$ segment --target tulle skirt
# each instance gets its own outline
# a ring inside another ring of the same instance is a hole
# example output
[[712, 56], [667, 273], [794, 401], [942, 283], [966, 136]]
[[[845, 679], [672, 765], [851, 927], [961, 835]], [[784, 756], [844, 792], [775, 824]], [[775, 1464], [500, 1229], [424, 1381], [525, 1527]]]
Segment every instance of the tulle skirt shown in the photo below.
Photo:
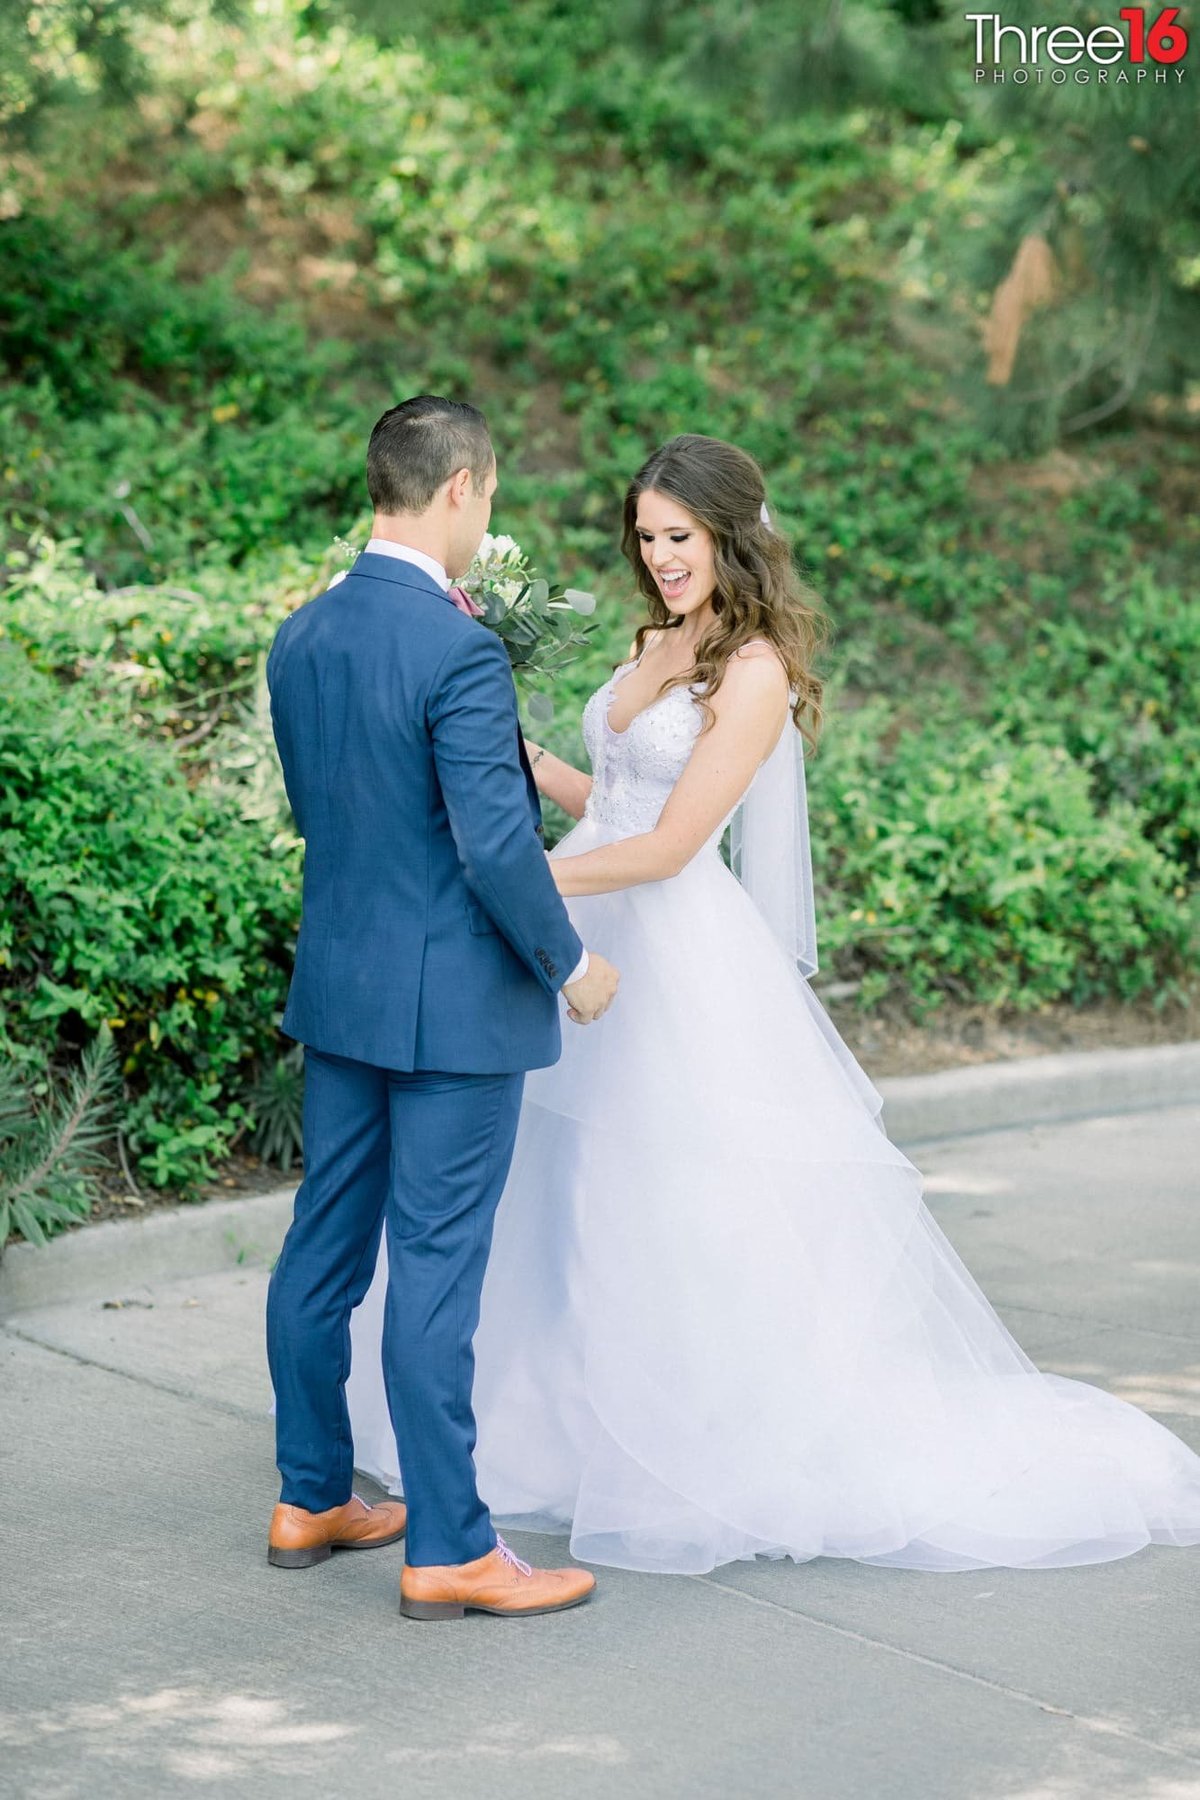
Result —
[[[1039, 1371], [1003, 1324], [923, 1203], [919, 1171], [884, 1135], [876, 1091], [713, 847], [672, 880], [569, 903], [580, 936], [619, 966], [622, 986], [610, 1013], [588, 1028], [565, 1022], [561, 1061], [528, 1077], [512, 1168], [498, 1212], [476, 1343], [479, 1490], [501, 1525], [570, 1533], [572, 1554], [586, 1562], [651, 1571], [701, 1572], [742, 1557], [835, 1557], [929, 1571], [1066, 1566], [1121, 1558], [1149, 1544], [1200, 1544], [1200, 1457], [1150, 1416], [1096, 1387]], [[379, 1367], [386, 1255], [354, 1323], [349, 1391], [357, 1466], [397, 1493], [402, 1487]], [[577, 854], [616, 835], [588, 819], [555, 852]]]

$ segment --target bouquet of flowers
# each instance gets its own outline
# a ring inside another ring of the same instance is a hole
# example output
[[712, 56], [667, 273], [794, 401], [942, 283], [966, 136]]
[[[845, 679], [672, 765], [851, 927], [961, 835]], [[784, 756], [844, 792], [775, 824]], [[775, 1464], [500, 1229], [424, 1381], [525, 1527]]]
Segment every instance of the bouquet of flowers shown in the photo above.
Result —
[[[485, 534], [467, 574], [449, 590], [449, 596], [459, 609], [474, 616], [500, 638], [506, 650], [531, 720], [540, 725], [551, 721], [555, 709], [549, 696], [527, 686], [528, 678], [555, 674], [585, 642], [594, 627], [576, 623], [595, 612], [596, 598], [589, 592], [552, 585], [538, 575], [519, 545], [509, 536]], [[347, 564], [353, 562], [359, 550], [340, 536], [334, 543]], [[335, 583], [345, 578], [345, 568], [332, 577]]]
[[[475, 615], [502, 640], [517, 680], [555, 673], [587, 639], [593, 627], [576, 623], [595, 612], [595, 596], [585, 591], [552, 585], [538, 575], [518, 544], [510, 536], [485, 534], [473, 563], [462, 581], [449, 591], [456, 604]], [[524, 696], [530, 718], [541, 725], [553, 717], [553, 704], [548, 695], [528, 688]]]

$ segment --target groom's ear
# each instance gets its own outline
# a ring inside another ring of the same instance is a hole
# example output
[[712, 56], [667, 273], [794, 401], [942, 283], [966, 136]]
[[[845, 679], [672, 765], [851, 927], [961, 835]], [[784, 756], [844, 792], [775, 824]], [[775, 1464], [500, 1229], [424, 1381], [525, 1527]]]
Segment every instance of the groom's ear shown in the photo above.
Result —
[[463, 468], [451, 476], [447, 484], [447, 492], [450, 503], [457, 506], [463, 504], [472, 488], [472, 476], [469, 468]]

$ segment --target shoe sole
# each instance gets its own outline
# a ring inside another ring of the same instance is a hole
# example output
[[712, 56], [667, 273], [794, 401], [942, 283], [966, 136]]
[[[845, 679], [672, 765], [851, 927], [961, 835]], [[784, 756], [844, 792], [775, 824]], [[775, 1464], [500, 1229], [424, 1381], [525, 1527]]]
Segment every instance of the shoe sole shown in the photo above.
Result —
[[405, 1528], [384, 1538], [362, 1542], [328, 1543], [307, 1548], [290, 1550], [268, 1546], [268, 1561], [272, 1566], [288, 1569], [307, 1568], [327, 1561], [334, 1551], [362, 1551], [385, 1547], [402, 1540], [406, 1532]]
[[401, 1595], [400, 1612], [403, 1617], [420, 1621], [456, 1620], [464, 1618], [467, 1612], [472, 1612], [507, 1618], [520, 1618], [546, 1615], [570, 1609], [589, 1601], [594, 1589], [565, 1601], [545, 1606], [522, 1608], [504, 1608], [468, 1603], [442, 1603], [413, 1601]]

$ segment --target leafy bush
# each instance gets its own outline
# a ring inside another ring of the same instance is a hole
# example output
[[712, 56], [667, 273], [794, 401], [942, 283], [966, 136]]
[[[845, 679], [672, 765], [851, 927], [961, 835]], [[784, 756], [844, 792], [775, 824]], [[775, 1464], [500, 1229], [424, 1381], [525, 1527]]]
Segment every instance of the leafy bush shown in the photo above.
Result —
[[55, 537], [75, 536], [108, 582], [152, 579], [216, 557], [235, 564], [266, 545], [302, 539], [316, 552], [348, 510], [361, 504], [363, 421], [327, 393], [346, 357], [341, 345], [307, 346], [300, 322], [283, 311], [267, 317], [235, 297], [226, 281], [183, 287], [173, 276], [170, 261], [99, 238], [94, 231], [32, 213], [0, 222], [6, 281], [0, 300], [0, 367], [10, 378], [0, 397], [7, 513], [19, 523], [52, 525]]
[[282, 313], [269, 317], [233, 299], [226, 284], [212, 281], [182, 291], [167, 262], [150, 258], [142, 248], [118, 247], [80, 229], [79, 223], [28, 210], [0, 224], [6, 278], [0, 302], [0, 362], [17, 380], [47, 378], [65, 417], [94, 416], [119, 408], [127, 392], [123, 379], [134, 375], [161, 398], [207, 400], [216, 391], [240, 412], [265, 420], [294, 393], [298, 373], [309, 388], [324, 359], [309, 350], [299, 321]]
[[814, 853], [821, 889], [822, 947], [844, 972], [862, 974], [866, 1001], [898, 986], [924, 1011], [948, 995], [1026, 1010], [1060, 998], [1079, 1004], [1110, 995], [1167, 997], [1197, 959], [1197, 908], [1184, 883], [1184, 870], [1146, 840], [1144, 815], [1128, 800], [1097, 807], [1087, 773], [1061, 742], [1020, 743], [1001, 727], [982, 730], [970, 719], [943, 717], [897, 735], [887, 709], [875, 703], [850, 716], [836, 715], [811, 770]]
[[285, 608], [270, 603], [253, 588], [230, 580], [228, 571], [210, 569], [201, 573], [207, 591], [169, 584], [142, 584], [106, 590], [98, 586], [81, 559], [77, 541], [58, 542], [39, 535], [27, 548], [11, 550], [0, 634], [25, 648], [36, 668], [72, 679], [87, 674], [150, 705], [157, 697], [180, 706], [203, 704], [253, 683], [255, 665], [268, 648]]
[[1061, 738], [1070, 753], [1089, 772], [1095, 797], [1102, 807], [1123, 798], [1137, 806], [1146, 836], [1193, 877], [1200, 871], [1200, 723], [1194, 698], [1200, 662], [1200, 609], [1180, 589], [1162, 586], [1144, 569], [1119, 585], [1110, 579], [1091, 600], [1086, 614], [1041, 621], [1034, 627], [1028, 662], [1002, 672], [995, 702], [996, 713], [1029, 740]]
[[245, 1114], [238, 1095], [253, 1059], [271, 1049], [287, 983], [289, 949], [298, 918], [298, 865], [294, 849], [240, 814], [235, 792], [186, 784], [170, 749], [136, 733], [117, 705], [83, 682], [68, 690], [33, 669], [13, 647], [0, 644], [0, 884], [10, 899], [0, 926], [0, 1046], [23, 1063], [44, 1064], [62, 1049], [83, 1044], [106, 1021], [115, 1033], [134, 1100], [126, 1124], [141, 1167], [153, 1185], [186, 1188], [209, 1177]]

